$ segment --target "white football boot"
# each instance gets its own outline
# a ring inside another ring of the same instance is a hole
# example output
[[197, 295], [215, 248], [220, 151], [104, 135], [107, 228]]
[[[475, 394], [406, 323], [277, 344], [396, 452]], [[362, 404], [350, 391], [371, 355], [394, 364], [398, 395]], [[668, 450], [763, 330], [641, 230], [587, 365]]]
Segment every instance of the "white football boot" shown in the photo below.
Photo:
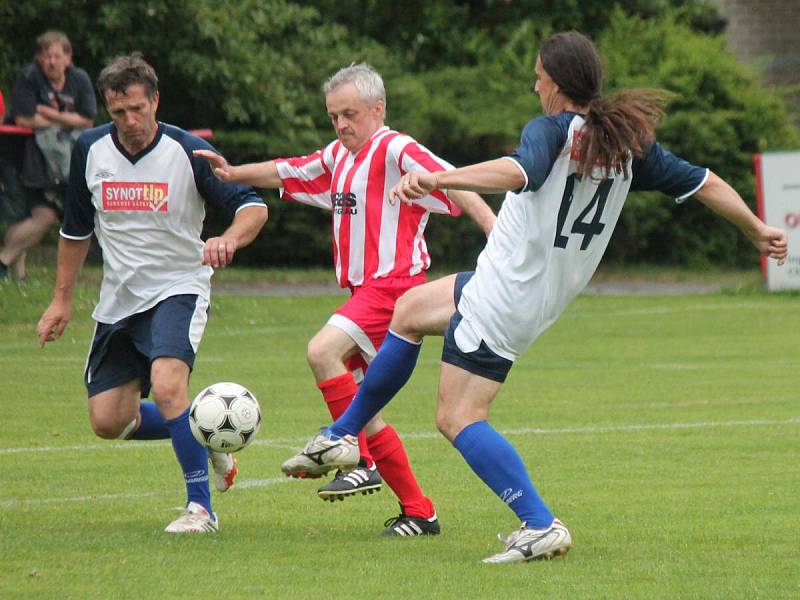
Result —
[[224, 493], [234, 485], [234, 479], [238, 473], [236, 457], [232, 454], [216, 452], [209, 450], [209, 458], [214, 471], [214, 483], [217, 490]]
[[217, 516], [213, 513], [210, 514], [203, 506], [195, 502], [190, 502], [183, 511], [182, 515], [171, 523], [165, 528], [165, 532], [174, 533], [205, 533], [218, 531], [219, 525]]
[[282, 464], [281, 469], [286, 476], [299, 477], [319, 476], [337, 468], [344, 471], [350, 471], [358, 465], [360, 456], [357, 438], [349, 434], [334, 440], [324, 433], [327, 428], [322, 428], [319, 434], [315, 435], [302, 451]]
[[484, 559], [482, 563], [511, 563], [553, 558], [555, 556], [564, 556], [570, 548], [572, 541], [568, 529], [556, 518], [549, 527], [544, 529], [538, 529], [526, 528], [524, 524], [521, 528], [513, 532], [506, 538], [498, 535], [499, 540], [506, 546], [504, 551]]

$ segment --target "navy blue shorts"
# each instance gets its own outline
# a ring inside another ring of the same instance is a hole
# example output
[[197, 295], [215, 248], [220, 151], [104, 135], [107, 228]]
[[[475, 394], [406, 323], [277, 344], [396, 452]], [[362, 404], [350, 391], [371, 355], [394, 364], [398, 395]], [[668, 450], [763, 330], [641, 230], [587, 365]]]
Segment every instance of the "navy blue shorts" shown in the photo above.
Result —
[[[458, 348], [454, 338], [455, 332], [463, 317], [457, 307], [443, 336], [444, 340], [442, 355], [442, 361], [461, 368], [469, 372], [500, 383], [504, 382], [514, 362], [495, 354], [482, 339], [479, 346], [474, 352], [464, 352]], [[454, 303], [458, 307], [463, 288], [474, 275], [474, 271], [457, 273], [454, 289]]]
[[147, 311], [127, 317], [113, 324], [97, 323], [84, 375], [89, 397], [137, 379], [141, 381], [142, 397], [148, 397], [150, 390], [150, 369], [152, 361], [160, 357], [179, 358], [192, 369], [197, 348], [204, 331], [208, 315], [208, 301], [196, 295], [187, 294], [169, 297]]

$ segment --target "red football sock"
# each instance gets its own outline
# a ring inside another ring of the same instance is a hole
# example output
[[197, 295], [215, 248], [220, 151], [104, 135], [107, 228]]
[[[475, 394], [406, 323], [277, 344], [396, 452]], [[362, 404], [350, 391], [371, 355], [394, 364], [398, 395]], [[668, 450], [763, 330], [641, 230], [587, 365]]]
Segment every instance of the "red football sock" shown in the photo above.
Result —
[[[356, 393], [358, 389], [352, 374], [349, 371], [341, 375], [333, 377], [318, 384], [329, 411], [334, 420], [338, 418], [348, 407]], [[370, 452], [364, 431], [359, 432], [358, 440], [361, 458], [366, 466], [371, 468], [374, 463], [373, 458]]]
[[436, 512], [432, 501], [423, 495], [422, 491], [411, 469], [403, 444], [396, 432], [391, 426], [387, 425], [379, 432], [367, 438], [368, 445], [382, 478], [396, 494], [406, 515], [426, 519], [433, 517]]

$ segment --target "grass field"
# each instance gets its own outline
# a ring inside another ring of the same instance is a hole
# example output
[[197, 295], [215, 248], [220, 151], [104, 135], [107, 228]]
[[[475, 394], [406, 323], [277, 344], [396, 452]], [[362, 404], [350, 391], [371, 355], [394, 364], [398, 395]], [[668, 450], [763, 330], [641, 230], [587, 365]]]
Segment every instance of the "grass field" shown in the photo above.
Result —
[[436, 501], [444, 534], [432, 539], [381, 539], [375, 535], [398, 510], [391, 491], [331, 505], [316, 498], [318, 483], [283, 479], [278, 466], [328, 419], [304, 359], [306, 342], [342, 297], [217, 297], [192, 381], [193, 391], [218, 380], [233, 380], [252, 388], [262, 403], [264, 422], [258, 441], [242, 453], [239, 486], [214, 498], [222, 529], [211, 536], [169, 536], [161, 531], [183, 501], [183, 483], [167, 442], [113, 442], [96, 439], [89, 430], [81, 374], [92, 326], [89, 314], [95, 289], [80, 289], [75, 305], [75, 319], [61, 340], [40, 351], [35, 341], [34, 324], [49, 297], [50, 284], [35, 280], [23, 287], [0, 285], [0, 361], [3, 385], [0, 436], [0, 598], [373, 598], [766, 598], [800, 598], [800, 409], [797, 379], [800, 320], [797, 296], [751, 292], [689, 296], [633, 297], [581, 296], [516, 366], [495, 404], [492, 421], [520, 450], [541, 493], [572, 532], [575, 546], [563, 561], [504, 566], [481, 565], [480, 559], [500, 549], [495, 533], [507, 534], [518, 525], [511, 513], [474, 477], [461, 458], [435, 430], [433, 423], [440, 340], [428, 339], [413, 379], [385, 414], [406, 440], [411, 459], [427, 493]]

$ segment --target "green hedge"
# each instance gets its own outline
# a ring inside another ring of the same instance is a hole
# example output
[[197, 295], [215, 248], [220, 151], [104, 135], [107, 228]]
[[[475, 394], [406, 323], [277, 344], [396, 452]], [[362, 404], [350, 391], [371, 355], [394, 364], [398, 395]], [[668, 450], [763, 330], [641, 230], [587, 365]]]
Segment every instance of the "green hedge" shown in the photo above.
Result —
[[[694, 163], [708, 167], [727, 180], [755, 211], [754, 154], [768, 150], [800, 148], [800, 136], [787, 118], [786, 110], [778, 95], [764, 86], [755, 72], [737, 62], [727, 48], [724, 38], [699, 35], [670, 19], [653, 22], [628, 17], [617, 10], [610, 25], [599, 38], [598, 45], [606, 61], [608, 88], [661, 87], [675, 93], [667, 118], [658, 131], [659, 139], [668, 149]], [[678, 265], [746, 266], [756, 264], [758, 259], [753, 247], [734, 227], [711, 213], [696, 200], [690, 199], [679, 205], [660, 195], [632, 193], [607, 254], [607, 261], [648, 262]]]
[[[355, 4], [328, 0], [245, 0], [223, 3], [212, 0], [119, 0], [108, 4], [81, 0], [30, 0], [0, 4], [0, 22], [15, 35], [0, 37], [0, 88], [8, 92], [18, 67], [31, 59], [35, 35], [55, 25], [72, 37], [76, 62], [95, 77], [112, 56], [140, 49], [162, 77], [159, 117], [182, 127], [213, 127], [213, 143], [234, 163], [310, 153], [333, 138], [320, 87], [325, 78], [342, 65], [367, 60], [383, 73], [388, 95], [388, 125], [408, 133], [457, 166], [501, 156], [515, 147], [523, 125], [542, 110], [531, 90], [536, 47], [551, 31], [575, 27], [595, 37], [607, 66], [606, 91], [629, 87], [664, 87], [677, 95], [658, 134], [665, 146], [693, 162], [708, 166], [731, 182], [752, 206], [753, 198], [752, 155], [757, 152], [800, 147], [800, 136], [788, 121], [777, 91], [766, 89], [756, 75], [735, 60], [718, 34], [719, 18], [704, 0], [572, 0], [556, 3], [494, 1], [447, 2], [366, 0]], [[749, 265], [755, 260], [754, 252], [735, 230], [692, 201], [678, 206], [665, 197], [633, 194], [606, 255], [609, 262], [651, 262], [678, 265]], [[331, 265], [330, 222], [322, 211], [281, 202], [270, 191], [271, 220], [258, 240], [238, 258], [245, 264], [275, 266]], [[445, 268], [469, 268], [483, 245], [483, 236], [468, 220], [431, 217], [428, 240], [436, 265]], [[225, 221], [211, 213], [206, 231], [220, 231]], [[488, 199], [496, 209], [501, 198]]]

